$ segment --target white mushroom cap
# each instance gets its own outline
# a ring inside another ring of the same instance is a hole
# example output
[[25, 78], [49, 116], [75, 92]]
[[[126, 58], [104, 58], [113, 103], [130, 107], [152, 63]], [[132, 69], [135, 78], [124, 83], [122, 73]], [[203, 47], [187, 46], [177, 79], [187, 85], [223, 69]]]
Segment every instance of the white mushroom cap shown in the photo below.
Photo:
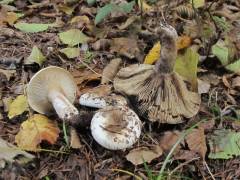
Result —
[[32, 109], [40, 113], [47, 114], [51, 113], [54, 108], [61, 119], [71, 119], [73, 116], [78, 114], [77, 109], [71, 104], [74, 102], [76, 95], [77, 87], [71, 74], [66, 70], [62, 68], [54, 66], [50, 66], [41, 70], [33, 76], [29, 83], [27, 87], [27, 91], [28, 101]]
[[96, 108], [104, 108], [108, 106], [112, 106], [127, 105], [127, 101], [126, 100], [123, 96], [114, 94], [109, 95], [105, 96], [100, 95], [96, 93], [86, 93], [82, 95], [81, 95], [79, 99], [79, 104], [85, 106]]
[[115, 150], [125, 149], [131, 147], [138, 139], [140, 137], [142, 124], [141, 121], [135, 112], [128, 107], [126, 106], [116, 106], [118, 107], [109, 106], [109, 107], [99, 110], [94, 116], [91, 122], [91, 131], [92, 135], [97, 142], [102, 146], [108, 149]]

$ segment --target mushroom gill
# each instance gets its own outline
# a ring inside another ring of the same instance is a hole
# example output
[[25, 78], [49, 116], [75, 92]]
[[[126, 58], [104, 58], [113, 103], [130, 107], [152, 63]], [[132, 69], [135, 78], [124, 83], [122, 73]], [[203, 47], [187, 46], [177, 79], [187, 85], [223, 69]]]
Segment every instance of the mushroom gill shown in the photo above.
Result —
[[138, 65], [137, 64], [121, 69], [116, 76], [114, 80], [114, 86], [115, 90], [127, 96], [134, 107], [139, 114], [147, 118], [151, 121], [157, 121], [161, 123], [175, 124], [183, 122], [182, 117], [190, 118], [197, 114], [199, 109], [201, 100], [199, 94], [188, 90], [181, 76], [175, 72], [173, 70], [177, 54], [176, 42], [177, 38], [177, 34], [175, 30], [172, 26], [166, 24], [155, 30], [159, 37], [161, 44], [161, 49], [160, 58], [153, 67], [153, 65], [142, 64]]

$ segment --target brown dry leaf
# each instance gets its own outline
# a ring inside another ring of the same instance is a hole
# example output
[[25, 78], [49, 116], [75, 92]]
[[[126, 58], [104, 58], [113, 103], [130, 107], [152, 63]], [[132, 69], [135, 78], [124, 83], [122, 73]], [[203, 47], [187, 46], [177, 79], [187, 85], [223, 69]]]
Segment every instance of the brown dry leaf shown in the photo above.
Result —
[[12, 12], [8, 12], [6, 9], [2, 8], [1, 7], [0, 14], [0, 26], [4, 25], [6, 23], [10, 24], [8, 25], [13, 25], [19, 17], [18, 17], [16, 13]]
[[179, 37], [177, 41], [177, 48], [178, 50], [186, 48], [190, 46], [192, 41], [191, 37], [190, 37], [186, 35], [183, 35]]
[[121, 30], [122, 30], [126, 29], [130, 26], [136, 21], [140, 20], [140, 17], [138, 16], [131, 16], [125, 21], [127, 22], [125, 22], [121, 25], [117, 27]]
[[112, 59], [108, 65], [104, 68], [102, 75], [101, 84], [109, 84], [107, 83], [112, 82], [117, 73], [122, 62], [122, 59], [120, 58], [115, 58], [117, 59]]
[[35, 114], [27, 120], [22, 123], [21, 126], [20, 130], [16, 136], [15, 137], [15, 141], [20, 148], [26, 150], [33, 151], [37, 151], [39, 148], [39, 144], [44, 140], [48, 141], [50, 144], [54, 144], [56, 141], [60, 132], [60, 131], [56, 124], [49, 120], [46, 116], [39, 114]]
[[8, 70], [0, 69], [0, 73], [4, 74], [6, 77], [8, 81], [9, 81], [11, 77], [12, 77], [16, 74], [16, 70]]
[[231, 89], [231, 86], [229, 81], [228, 80], [227, 74], [226, 76], [225, 74], [222, 78], [223, 83], [227, 88]]
[[158, 145], [155, 146], [151, 148], [145, 147], [140, 147], [132, 150], [126, 155], [126, 159], [131, 162], [131, 163], [135, 165], [139, 165], [144, 163], [144, 161], [150, 163], [152, 160], [157, 158], [161, 156], [163, 152], [163, 151], [160, 146], [156, 146]]
[[[182, 134], [178, 131], [167, 131], [165, 132], [164, 132], [163, 136], [160, 137], [160, 141], [159, 143], [161, 147], [164, 151], [169, 151], [172, 147], [177, 141], [180, 138], [180, 134]], [[179, 151], [180, 147], [180, 146], [179, 144], [175, 150], [175, 152]]]
[[194, 152], [198, 153], [203, 160], [205, 159], [206, 151], [207, 153], [206, 138], [204, 133], [204, 129], [201, 127], [197, 128], [199, 129], [193, 129], [191, 133], [186, 136], [185, 139], [187, 143], [190, 150]]
[[174, 159], [177, 160], [183, 160], [187, 161], [192, 159], [197, 158], [197, 156], [195, 152], [187, 150], [181, 150], [176, 154], [174, 155]]
[[83, 146], [82, 145], [80, 141], [79, 137], [75, 128], [71, 128], [70, 133], [70, 138], [71, 136], [70, 141], [70, 147], [74, 148], [75, 149], [79, 149]]
[[88, 82], [93, 81], [100, 81], [101, 76], [102, 72], [100, 72], [100, 70], [93, 69], [98, 73], [95, 73], [91, 71], [88, 69], [82, 69], [78, 70], [76, 69], [71, 72], [71, 73], [73, 76], [76, 83], [78, 87], [82, 89]]
[[198, 88], [198, 93], [201, 94], [208, 93], [210, 89], [211, 86], [209, 82], [204, 81], [200, 79], [197, 80]]
[[132, 59], [139, 56], [140, 52], [137, 41], [135, 39], [131, 38], [127, 38], [121, 37], [123, 38], [113, 38], [112, 42], [111, 43], [110, 52], [113, 53], [119, 53], [117, 54], [122, 55], [130, 59]]
[[240, 76], [238, 76], [232, 79], [232, 87], [235, 88], [240, 88]]
[[111, 41], [112, 40], [106, 39], [101, 39], [92, 44], [92, 48], [97, 51], [100, 50], [106, 50], [110, 47]]

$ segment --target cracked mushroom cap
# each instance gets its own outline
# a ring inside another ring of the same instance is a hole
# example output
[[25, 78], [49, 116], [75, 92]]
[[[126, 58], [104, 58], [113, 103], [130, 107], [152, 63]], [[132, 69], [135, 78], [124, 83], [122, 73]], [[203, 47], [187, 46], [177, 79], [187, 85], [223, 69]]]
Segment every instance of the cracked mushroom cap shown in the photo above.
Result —
[[111, 106], [100, 110], [95, 114], [92, 120], [91, 125], [91, 131], [92, 135], [97, 142], [102, 146], [108, 149], [112, 150], [116, 150], [125, 149], [130, 147], [139, 139], [141, 132], [141, 128], [142, 124], [139, 118], [135, 112], [128, 107], [126, 106], [119, 106], [115, 107]]
[[62, 68], [54, 66], [50, 66], [48, 67], [43, 69], [36, 73], [31, 79], [27, 87], [27, 93], [29, 105], [30, 105], [32, 109], [38, 112], [43, 114], [47, 114], [51, 113], [54, 109], [52, 104], [49, 99], [49, 95], [50, 91], [57, 91], [64, 95], [70, 103], [73, 103], [75, 99], [77, 90], [77, 87], [71, 74], [66, 70]]

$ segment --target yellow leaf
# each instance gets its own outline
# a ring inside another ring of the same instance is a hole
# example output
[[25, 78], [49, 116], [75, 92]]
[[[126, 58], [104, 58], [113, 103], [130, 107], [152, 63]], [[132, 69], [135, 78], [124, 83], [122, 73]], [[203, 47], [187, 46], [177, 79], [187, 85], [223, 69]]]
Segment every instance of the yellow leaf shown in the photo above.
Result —
[[147, 12], [152, 10], [153, 8], [144, 1], [146, 0], [138, 0], [138, 4], [139, 8], [143, 10], [143, 12]]
[[35, 114], [27, 120], [22, 123], [21, 126], [20, 130], [18, 133], [15, 137], [15, 143], [16, 141], [18, 147], [22, 149], [32, 151], [36, 151], [40, 148], [39, 144], [44, 140], [50, 143], [50, 144], [54, 144], [56, 141], [59, 135], [60, 130], [59, 129], [56, 124], [49, 120], [46, 116], [39, 114]]
[[160, 51], [161, 45], [160, 47], [160, 43], [158, 40], [158, 42], [154, 44], [154, 45], [145, 58], [144, 63], [145, 64], [152, 64], [157, 60], [160, 58]]
[[177, 48], [178, 50], [186, 48], [190, 46], [191, 44], [191, 38], [189, 36], [183, 35], [184, 36], [180, 36], [177, 41]]
[[[145, 58], [144, 63], [145, 64], [152, 64], [157, 61], [160, 57], [160, 51], [161, 47], [160, 42], [157, 42], [149, 52]], [[177, 48], [178, 50], [186, 48], [190, 46], [191, 44], [191, 38], [188, 36], [182, 35], [184, 36], [180, 36], [177, 41]]]
[[23, 113], [23, 112], [28, 110], [28, 105], [26, 96], [22, 95], [20, 95], [10, 104], [9, 109], [8, 116], [10, 119], [14, 117]]

